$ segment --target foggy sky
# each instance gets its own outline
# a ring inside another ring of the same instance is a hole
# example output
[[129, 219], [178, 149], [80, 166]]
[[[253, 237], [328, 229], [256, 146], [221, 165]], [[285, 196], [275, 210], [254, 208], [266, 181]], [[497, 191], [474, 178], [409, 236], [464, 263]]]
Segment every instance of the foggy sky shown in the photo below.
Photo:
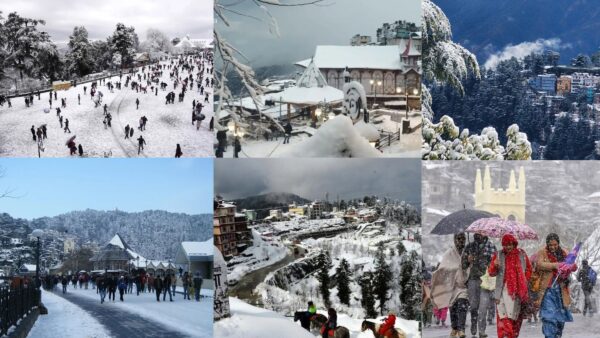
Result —
[[134, 26], [141, 42], [145, 39], [147, 28], [155, 28], [161, 30], [170, 38], [177, 36], [181, 37], [189, 34], [191, 38], [212, 38], [213, 20], [213, 0], [179, 0], [175, 1], [159, 0], [146, 1], [138, 0], [111, 0], [89, 1], [59, 0], [0, 0], [0, 10], [5, 19], [9, 13], [16, 11], [21, 16], [37, 19], [44, 19], [46, 23], [42, 30], [47, 31], [55, 42], [67, 41], [72, 33], [74, 26], [85, 26], [88, 31], [90, 39], [104, 39], [113, 33], [117, 23], [121, 22], [128, 26]]
[[[310, 58], [314, 53], [316, 45], [332, 44], [337, 45], [349, 45], [351, 37], [356, 34], [370, 35], [375, 42], [377, 28], [386, 22], [390, 23], [399, 20], [406, 20], [420, 25], [421, 17], [421, 0], [324, 0], [322, 4], [299, 7], [283, 7], [269, 6], [268, 8], [279, 24], [280, 38], [269, 32], [269, 17], [251, 1], [229, 0], [218, 0], [222, 4], [236, 4], [229, 8], [263, 19], [262, 21], [230, 13], [225, 13], [232, 26], [227, 27], [217, 18], [215, 26], [224, 37], [246, 56], [253, 66], [261, 66], [273, 64], [292, 64], [303, 59]], [[300, 0], [281, 0], [285, 3], [298, 3]]]
[[227, 199], [234, 199], [262, 194], [270, 192], [283, 192], [292, 193], [308, 199], [323, 199], [328, 191], [330, 200], [335, 199], [339, 193], [340, 199], [359, 198], [369, 195], [374, 195], [407, 201], [416, 206], [420, 207], [421, 195], [421, 162], [417, 159], [297, 159], [223, 160], [219, 159], [215, 163], [215, 193]]

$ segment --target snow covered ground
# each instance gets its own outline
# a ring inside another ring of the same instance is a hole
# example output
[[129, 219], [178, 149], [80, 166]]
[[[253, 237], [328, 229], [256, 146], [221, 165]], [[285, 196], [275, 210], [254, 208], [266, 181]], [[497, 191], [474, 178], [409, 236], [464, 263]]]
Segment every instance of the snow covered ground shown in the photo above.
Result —
[[[252, 306], [236, 298], [230, 298], [230, 304], [232, 316], [230, 318], [222, 319], [214, 324], [214, 331], [215, 337], [222, 338], [261, 338], [274, 336], [300, 338], [308, 338], [321, 337], [318, 334], [309, 332], [303, 329], [298, 322], [293, 322], [293, 318], [283, 316], [275, 312]], [[374, 338], [373, 334], [369, 332], [360, 332], [362, 319], [353, 319], [341, 313], [338, 317], [338, 325], [343, 326], [349, 329], [351, 338]], [[416, 338], [420, 337], [418, 330], [418, 322], [414, 321], [406, 321], [398, 319], [396, 327], [401, 329], [407, 334], [407, 338]]]
[[[584, 317], [580, 314], [573, 314], [574, 321], [570, 323], [566, 323], [563, 335], [564, 338], [589, 338], [598, 337], [598, 332], [600, 332], [600, 321], [595, 317]], [[523, 324], [519, 338], [543, 338], [541, 323], [533, 324], [527, 323], [526, 320]], [[447, 338], [450, 332], [450, 328], [443, 328], [434, 325], [434, 327], [426, 328], [423, 333], [423, 338]], [[497, 336], [496, 331], [496, 326], [495, 325], [487, 327], [486, 332], [491, 338]], [[470, 322], [470, 318], [467, 318], [467, 326], [466, 331], [470, 334], [470, 330], [468, 326]], [[449, 318], [446, 324], [449, 325]]]
[[48, 309], [48, 314], [39, 316], [29, 334], [28, 337], [35, 338], [52, 338], [56, 337], [69, 338], [106, 338], [111, 337], [108, 330], [84, 310], [78, 306], [50, 292], [42, 290], [42, 295], [43, 303]]
[[[104, 305], [109, 308], [115, 307], [128, 312], [139, 315], [147, 319], [161, 324], [170, 329], [193, 337], [202, 338], [212, 338], [213, 304], [212, 297], [202, 298], [200, 302], [192, 300], [184, 300], [182, 294], [177, 294], [172, 303], [168, 301], [168, 294], [165, 302], [161, 301], [157, 303], [155, 293], [141, 293], [138, 297], [135, 293], [135, 286], [134, 288], [134, 294], [124, 294], [124, 302], [120, 302], [118, 292], [117, 293], [115, 302], [109, 301], [105, 301]], [[69, 288], [68, 293], [81, 297], [96, 300], [100, 304], [100, 298], [95, 289], [77, 289]], [[202, 295], [212, 295], [212, 290], [208, 290], [202, 289]]]
[[[360, 123], [353, 125], [349, 117], [343, 116], [337, 116], [327, 121], [317, 129], [306, 128], [306, 132], [290, 137], [290, 144], [283, 144], [283, 137], [271, 141], [248, 139], [242, 140], [242, 150], [238, 157], [258, 158], [319, 157], [412, 157], [421, 158], [421, 137], [420, 130], [409, 134], [402, 134], [401, 140], [393, 143], [390, 147], [386, 147], [380, 152], [372, 146], [362, 133], [363, 129]], [[394, 132], [399, 128], [395, 122], [391, 121], [389, 116], [380, 116], [381, 124], [371, 125], [378, 129]], [[229, 146], [223, 157], [233, 157], [233, 147]], [[417, 120], [411, 119], [411, 125], [417, 125]]]
[[[91, 157], [103, 157], [106, 152], [113, 157], [174, 157], [177, 143], [181, 145], [183, 157], [212, 157], [214, 134], [209, 129], [209, 121], [213, 115], [212, 88], [205, 88], [209, 93], [209, 102], [204, 101], [205, 97], [196, 90], [196, 80], [193, 89], [186, 92], [184, 102], [180, 102], [176, 99], [174, 104], [165, 105], [165, 95], [172, 90], [177, 94], [181, 91], [181, 86], [174, 90], [173, 83], [169, 78], [169, 70], [165, 69], [160, 80], [168, 84], [167, 91], [159, 90], [157, 96], [148, 89], [148, 94], [138, 93], [130, 87], [125, 88], [125, 73], [122, 79], [123, 88], [111, 93], [105, 85], [98, 85], [98, 89], [104, 94], [103, 100], [112, 116], [112, 128], [103, 129], [103, 106], [95, 108], [89, 94], [91, 83], [80, 84], [68, 90], [58, 92], [58, 100], [53, 100], [52, 108], [49, 113], [44, 113], [44, 108], [49, 108], [49, 93], [41, 93], [41, 100], [34, 96], [34, 104], [27, 109], [22, 97], [11, 99], [13, 108], [8, 108], [6, 104], [0, 108], [0, 156], [9, 157], [38, 157], [37, 144], [33, 139], [30, 130], [32, 125], [38, 127], [46, 123], [48, 130], [48, 137], [44, 142], [45, 151], [41, 153], [41, 157], [69, 157], [69, 151], [65, 144], [68, 138], [76, 134], [75, 142], [82, 145], [86, 156]], [[191, 123], [192, 100], [200, 101], [204, 106], [202, 112], [206, 117], [199, 130]], [[60, 106], [61, 98], [67, 98], [67, 107], [62, 110], [63, 119], [68, 119], [71, 134], [65, 133], [60, 127], [55, 108]], [[137, 139], [141, 134], [147, 142], [141, 155], [137, 154]], [[124, 129], [127, 124], [136, 128], [132, 139], [124, 139]], [[148, 119], [145, 132], [137, 129], [140, 117], [145, 115]], [[117, 76], [106, 80], [114, 82], [120, 80]], [[204, 79], [213, 77], [205, 70]], [[141, 102], [137, 110], [135, 101], [138, 97]], [[81, 105], [78, 105], [77, 94], [81, 94]], [[188, 76], [187, 71], [180, 72], [180, 77]], [[83, 86], [87, 86], [87, 96], [83, 90]], [[160, 63], [167, 64], [168, 60]], [[197, 66], [193, 75], [198, 71]]]
[[264, 241], [258, 233], [254, 230], [252, 231], [253, 239], [253, 246], [245, 250], [243, 255], [237, 256], [232, 259], [228, 262], [228, 283], [234, 283], [239, 280], [245, 275], [251, 272], [276, 263], [285, 258], [288, 253], [288, 249], [282, 243], [273, 243]]

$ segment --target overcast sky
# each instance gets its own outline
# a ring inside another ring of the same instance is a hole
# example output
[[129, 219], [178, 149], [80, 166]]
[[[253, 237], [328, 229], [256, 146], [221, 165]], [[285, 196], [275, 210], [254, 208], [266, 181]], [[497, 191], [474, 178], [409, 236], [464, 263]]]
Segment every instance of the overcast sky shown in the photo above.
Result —
[[358, 198], [367, 195], [377, 195], [381, 197], [388, 197], [409, 202], [420, 207], [421, 196], [421, 165], [420, 160], [410, 159], [298, 159], [224, 160], [218, 159], [215, 163], [215, 193], [220, 195], [227, 199], [234, 199], [262, 194], [270, 192], [283, 192], [292, 193], [308, 199], [323, 199], [328, 191], [330, 199], [335, 199], [339, 193], [340, 199]]
[[49, 33], [54, 41], [67, 41], [75, 26], [86, 26], [91, 39], [104, 39], [113, 33], [117, 23], [121, 22], [128, 26], [134, 26], [141, 42], [145, 39], [147, 28], [155, 28], [161, 30], [169, 37], [182, 36], [189, 34], [191, 38], [212, 38], [213, 24], [213, 0], [152, 0], [148, 1], [138, 0], [110, 0], [90, 1], [60, 0], [0, 0], [0, 10], [5, 18], [9, 13], [14, 12], [26, 17], [46, 20], [45, 30]]
[[[324, 0], [321, 4], [298, 7], [285, 7], [269, 6], [272, 15], [277, 20], [280, 32], [280, 37], [270, 33], [268, 16], [250, 0], [217, 0], [222, 4], [233, 4], [228, 8], [260, 18], [262, 21], [230, 13], [224, 12], [232, 26], [227, 27], [217, 18], [216, 27], [220, 33], [249, 59], [254, 66], [261, 66], [273, 64], [292, 64], [303, 59], [310, 58], [314, 52], [316, 45], [330, 44], [339, 45], [348, 45], [352, 36], [356, 34], [376, 36], [376, 30], [386, 22], [390, 23], [399, 20], [406, 20], [420, 25], [421, 15], [421, 0]], [[297, 3], [302, 0], [281, 0], [282, 3]]]

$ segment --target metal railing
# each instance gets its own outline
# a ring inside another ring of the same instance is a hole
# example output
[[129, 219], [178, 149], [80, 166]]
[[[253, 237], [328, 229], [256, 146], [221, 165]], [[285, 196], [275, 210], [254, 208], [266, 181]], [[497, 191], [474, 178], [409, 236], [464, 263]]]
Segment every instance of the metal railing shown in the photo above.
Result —
[[0, 287], [0, 336], [7, 334], [9, 329], [14, 325], [17, 325], [18, 321], [25, 317], [35, 308], [40, 304], [41, 291], [31, 286], [26, 288], [23, 287], [13, 288], [4, 285]]
[[379, 150], [384, 149], [382, 148], [387, 147], [391, 146], [391, 143], [395, 141], [400, 141], [401, 135], [401, 130], [396, 131], [398, 132], [388, 133], [387, 133], [377, 141], [375, 147]]

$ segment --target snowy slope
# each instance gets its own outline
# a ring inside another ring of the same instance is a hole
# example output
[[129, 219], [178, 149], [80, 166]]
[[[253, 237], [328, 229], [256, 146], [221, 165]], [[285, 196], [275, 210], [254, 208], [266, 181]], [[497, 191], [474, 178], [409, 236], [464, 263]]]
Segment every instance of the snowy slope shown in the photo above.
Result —
[[[76, 144], [82, 144], [84, 151], [88, 157], [103, 157], [105, 153], [111, 153], [113, 157], [138, 157], [136, 139], [142, 134], [147, 144], [141, 157], [174, 157], [176, 145], [180, 143], [184, 157], [213, 157], [213, 132], [208, 130], [208, 123], [213, 115], [212, 98], [212, 88], [207, 87], [210, 102], [204, 104], [204, 97], [196, 89], [187, 92], [183, 103], [165, 105], [165, 95], [173, 89], [172, 82], [169, 78], [169, 71], [165, 70], [160, 80], [169, 84], [168, 91], [159, 90], [157, 97], [148, 89], [148, 94], [138, 93], [130, 87], [125, 88], [125, 74], [122, 79], [123, 89], [111, 93], [105, 85], [98, 85], [98, 90], [104, 94], [103, 103], [107, 104], [112, 117], [112, 128], [103, 129], [103, 107], [95, 108], [89, 94], [91, 83], [81, 84], [68, 90], [58, 92], [58, 101], [53, 101], [53, 108], [58, 107], [61, 98], [67, 98], [67, 107], [62, 110], [63, 119], [69, 119], [71, 134], [65, 133], [60, 127], [55, 108], [48, 113], [44, 113], [43, 109], [49, 107], [48, 93], [41, 94], [41, 101], [35, 95], [33, 107], [25, 108], [24, 98], [12, 98], [12, 109], [6, 106], [0, 107], [0, 156], [9, 157], [38, 157], [37, 146], [29, 130], [33, 124], [36, 128], [46, 123], [48, 130], [48, 137], [44, 142], [45, 151], [40, 156], [45, 157], [69, 157], [69, 152], [65, 144], [69, 137], [76, 135]], [[191, 122], [192, 100], [201, 101], [205, 107], [202, 112], [206, 117], [199, 131]], [[149, 119], [145, 131], [135, 130], [133, 139], [124, 139], [124, 127], [128, 124], [136, 129], [143, 114]], [[119, 81], [119, 76], [105, 80], [114, 82]], [[135, 102], [138, 97], [141, 105], [137, 111]], [[77, 94], [81, 94], [81, 105], [78, 105]], [[181, 72], [180, 77], [188, 76], [188, 72]], [[84, 86], [88, 89], [86, 96], [83, 91]], [[173, 91], [180, 92], [180, 87]], [[205, 73], [205, 78], [211, 76]], [[162, 64], [169, 63], [163, 60]]]
[[[277, 336], [281, 337], [308, 338], [321, 337], [305, 330], [300, 326], [298, 322], [294, 323], [293, 318], [285, 317], [272, 311], [267, 310], [252, 306], [236, 298], [230, 298], [230, 302], [232, 317], [218, 321], [214, 325], [214, 333], [215, 337], [224, 338], [261, 338]], [[343, 326], [349, 329], [351, 338], [371, 338], [374, 336], [369, 332], [360, 332], [362, 319], [353, 319], [343, 314], [338, 314], [338, 325]], [[405, 321], [399, 318], [396, 327], [401, 329], [407, 334], [407, 338], [416, 338], [420, 337], [418, 330], [418, 322], [414, 321]], [[372, 320], [379, 321], [379, 318]]]

